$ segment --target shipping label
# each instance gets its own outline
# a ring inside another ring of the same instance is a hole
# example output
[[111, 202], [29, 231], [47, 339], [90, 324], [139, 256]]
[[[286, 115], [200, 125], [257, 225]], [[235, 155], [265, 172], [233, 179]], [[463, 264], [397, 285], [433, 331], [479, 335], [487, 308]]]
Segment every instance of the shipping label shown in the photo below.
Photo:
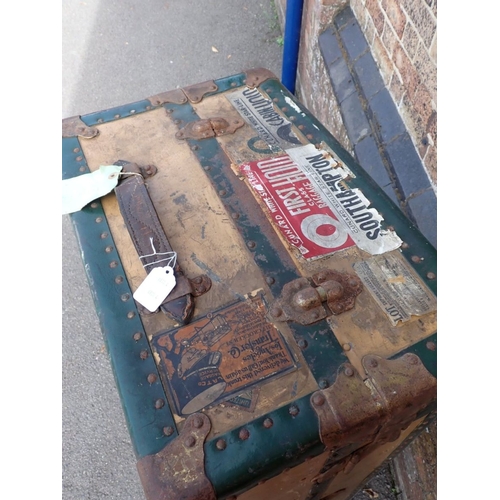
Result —
[[393, 325], [410, 320], [412, 316], [422, 316], [428, 313], [436, 311], [437, 307], [436, 297], [420, 279], [416, 273], [400, 254], [389, 254], [354, 263], [354, 269], [375, 300], [387, 315]]
[[251, 411], [258, 393], [249, 391], [257, 384], [297, 368], [293, 356], [279, 330], [266, 320], [264, 304], [260, 296], [247, 301], [239, 302], [191, 323], [153, 338], [153, 344], [160, 358], [159, 367], [171, 388], [178, 414], [186, 415], [196, 412], [206, 407], [232, 398], [231, 404], [245, 406]]
[[299, 139], [292, 130], [292, 123], [276, 110], [271, 100], [264, 97], [258, 89], [245, 88], [228, 94], [226, 96], [247, 123], [255, 129], [261, 139], [268, 145], [272, 152], [281, 152], [286, 149], [300, 145], [301, 143]]
[[349, 174], [329, 152], [317, 149], [313, 144], [287, 149], [287, 154], [276, 157], [242, 164], [240, 170], [254, 191], [267, 207], [271, 219], [289, 243], [297, 248], [307, 260], [331, 254], [349, 247], [356, 246], [373, 255], [377, 255], [397, 248], [403, 243], [393, 231], [383, 230], [381, 226], [382, 217], [375, 209], [369, 207], [370, 202], [359, 189], [349, 189], [344, 181]]

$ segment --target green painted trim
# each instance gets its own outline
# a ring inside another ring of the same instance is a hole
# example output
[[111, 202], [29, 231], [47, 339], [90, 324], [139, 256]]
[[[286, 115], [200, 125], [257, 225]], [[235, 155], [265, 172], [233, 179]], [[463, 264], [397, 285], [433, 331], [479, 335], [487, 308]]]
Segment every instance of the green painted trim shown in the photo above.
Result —
[[[156, 453], [178, 435], [172, 413], [169, 406], [146, 335], [118, 254], [100, 201], [95, 201], [78, 212], [71, 214], [71, 219], [81, 251], [82, 258], [106, 345], [135, 453], [139, 457]], [[77, 176], [87, 172], [79, 171], [86, 161], [77, 159], [83, 155], [77, 138], [62, 138], [63, 162], [63, 179]], [[162, 433], [165, 426], [172, 426], [175, 432], [168, 438]], [[161, 398], [166, 404], [160, 409], [155, 409], [155, 402]], [[147, 379], [149, 373], [157, 376], [156, 382], [150, 384]], [[132, 336], [139, 331], [142, 335], [141, 339], [135, 341]], [[141, 351], [149, 353], [147, 359], [141, 359]]]
[[145, 112], [155, 108], [148, 99], [120, 106], [106, 110], [96, 112], [81, 116], [81, 120], [88, 126], [94, 126], [100, 124], [118, 120], [119, 119], [124, 118]]
[[[239, 427], [223, 435], [218, 436], [205, 444], [205, 472], [215, 489], [218, 499], [233, 494], [237, 494], [253, 487], [260, 481], [268, 479], [279, 474], [285, 469], [302, 463], [306, 458], [319, 455], [325, 449], [320, 440], [318, 418], [310, 403], [310, 395], [298, 400], [291, 405], [287, 405], [256, 419], [243, 427]], [[249, 430], [249, 437], [245, 440], [239, 439], [239, 433], [242, 428]], [[215, 446], [219, 439], [225, 440], [227, 447], [221, 451]], [[273, 426], [267, 430], [263, 425], [265, 418], [272, 418]], [[290, 407], [295, 405], [299, 411], [296, 416], [291, 416]]]

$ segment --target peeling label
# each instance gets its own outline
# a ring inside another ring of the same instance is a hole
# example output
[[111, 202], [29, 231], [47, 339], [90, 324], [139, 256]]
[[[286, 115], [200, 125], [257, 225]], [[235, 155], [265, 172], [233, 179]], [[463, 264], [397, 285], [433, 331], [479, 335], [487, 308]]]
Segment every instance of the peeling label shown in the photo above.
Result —
[[[265, 317], [265, 308], [261, 298], [257, 297], [251, 300], [237, 303], [180, 328], [153, 338], [153, 344], [160, 357], [159, 369], [163, 372], [172, 390], [178, 412], [183, 415], [191, 414], [204, 408], [209, 405], [239, 396], [237, 402], [240, 406], [246, 404], [241, 395], [255, 384], [292, 370], [296, 367], [293, 357], [280, 332]], [[246, 406], [251, 407], [252, 395]]]
[[331, 154], [326, 151], [317, 149], [310, 144], [288, 150], [286, 155], [242, 164], [239, 170], [246, 176], [250, 185], [267, 206], [271, 219], [289, 243], [298, 248], [302, 255], [307, 259], [324, 256], [355, 245], [369, 253], [376, 255], [398, 248], [402, 242], [395, 232], [381, 229], [382, 216], [373, 208], [369, 208], [370, 202], [359, 189], [349, 189], [343, 181], [350, 175]]
[[301, 145], [299, 138], [292, 132], [292, 123], [288, 120], [276, 110], [271, 100], [264, 97], [258, 89], [245, 88], [228, 94], [226, 96], [232, 104], [248, 124], [252, 126], [257, 132], [260, 138], [270, 147], [272, 152], [278, 152], [297, 145]]
[[387, 315], [393, 325], [411, 320], [411, 316], [421, 316], [437, 310], [437, 301], [435, 296], [421, 280], [408, 263], [399, 255], [390, 254], [383, 256], [379, 256], [363, 261], [355, 263], [353, 267], [365, 286], [379, 305]]

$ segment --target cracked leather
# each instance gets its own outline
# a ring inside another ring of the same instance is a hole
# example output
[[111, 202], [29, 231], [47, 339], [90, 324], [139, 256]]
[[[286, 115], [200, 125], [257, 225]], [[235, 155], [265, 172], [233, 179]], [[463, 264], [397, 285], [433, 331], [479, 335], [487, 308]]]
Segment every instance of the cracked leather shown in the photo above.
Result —
[[[138, 175], [133, 175], [119, 183], [115, 190], [120, 210], [132, 240], [143, 265], [148, 274], [154, 267], [162, 267], [166, 265], [165, 261], [158, 263], [158, 256], [153, 255], [151, 239], [156, 253], [172, 252], [173, 250], [169, 243], [148, 192], [147, 187], [142, 176]], [[176, 281], [176, 285], [159, 308], [169, 317], [182, 324], [188, 323], [193, 313], [194, 307], [194, 299], [191, 293], [192, 289], [190, 282], [181, 270], [180, 266], [176, 264], [174, 270]]]

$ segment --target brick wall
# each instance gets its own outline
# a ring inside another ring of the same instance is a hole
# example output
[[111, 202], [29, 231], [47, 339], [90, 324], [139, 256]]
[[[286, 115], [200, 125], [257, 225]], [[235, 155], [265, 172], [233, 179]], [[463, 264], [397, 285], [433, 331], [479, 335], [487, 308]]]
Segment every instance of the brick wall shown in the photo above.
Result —
[[[387, 86], [435, 188], [437, 183], [437, 0], [304, 0], [304, 8], [298, 68], [297, 96], [343, 145], [348, 151], [353, 152], [340, 117], [339, 108], [331, 89], [318, 46], [318, 35], [328, 27], [337, 13], [349, 3], [362, 29]], [[287, 0], [274, 0], [283, 26]]]
[[437, 0], [351, 0], [350, 5], [365, 35], [386, 84], [412, 137], [414, 143], [434, 185], [437, 185]]

